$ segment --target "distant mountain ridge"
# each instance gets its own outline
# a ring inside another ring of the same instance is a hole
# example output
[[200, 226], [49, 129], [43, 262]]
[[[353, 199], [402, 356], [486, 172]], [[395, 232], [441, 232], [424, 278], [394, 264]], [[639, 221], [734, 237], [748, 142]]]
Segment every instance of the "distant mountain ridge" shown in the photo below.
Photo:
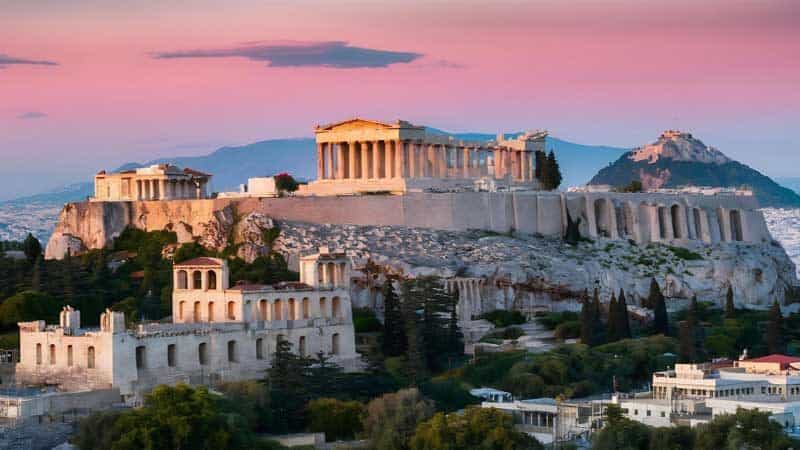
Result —
[[701, 141], [690, 134], [669, 130], [662, 134], [656, 142], [625, 153], [615, 162], [599, 171], [588, 184], [598, 185], [625, 186], [636, 180], [641, 181], [645, 189], [662, 188], [675, 188], [691, 185], [695, 186], [726, 187], [736, 188], [745, 187], [752, 189], [762, 207], [800, 207], [800, 194], [777, 183], [773, 180], [748, 166], [731, 159], [715, 148], [707, 146]]
[[[241, 146], [228, 146], [220, 148], [207, 155], [199, 156], [158, 158], [144, 163], [127, 163], [112, 171], [128, 170], [155, 164], [170, 163], [182, 167], [188, 167], [212, 174], [211, 191], [226, 191], [235, 190], [250, 177], [268, 176], [286, 171], [301, 180], [312, 180], [316, 178], [316, 146], [313, 138], [265, 140]], [[562, 187], [585, 184], [599, 169], [625, 153], [627, 149], [604, 146], [595, 146], [576, 144], [548, 136], [546, 144], [548, 152], [551, 148], [557, 155], [564, 179]], [[82, 200], [93, 193], [93, 181], [88, 180], [56, 190], [12, 200], [5, 203], [24, 202], [51, 202], [64, 203]], [[486, 140], [494, 138], [494, 134], [476, 133], [449, 133], [458, 138], [466, 140]]]

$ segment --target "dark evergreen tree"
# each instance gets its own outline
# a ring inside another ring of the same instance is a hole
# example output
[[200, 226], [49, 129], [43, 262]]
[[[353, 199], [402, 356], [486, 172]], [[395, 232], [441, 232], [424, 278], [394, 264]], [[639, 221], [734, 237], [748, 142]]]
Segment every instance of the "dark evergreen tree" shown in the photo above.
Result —
[[655, 278], [651, 278], [648, 296], [643, 306], [652, 309], [654, 309], [659, 297], [663, 297], [662, 292]]
[[769, 354], [784, 353], [783, 328], [783, 321], [780, 307], [777, 301], [774, 301], [768, 313], [768, 319], [765, 338]]
[[542, 174], [544, 187], [549, 190], [554, 190], [558, 188], [562, 181], [562, 177], [559, 166], [554, 153], [551, 149], [544, 166], [546, 169]]
[[608, 311], [609, 311], [608, 315], [606, 337], [606, 341], [610, 343], [618, 341], [620, 338], [619, 322], [618, 317], [618, 308], [616, 296], [612, 293], [611, 299], [609, 303]]
[[618, 319], [619, 323], [618, 328], [620, 335], [620, 339], [630, 339], [632, 336], [630, 325], [629, 318], [624, 290], [621, 288], [617, 306], [618, 312]]
[[43, 285], [45, 265], [41, 255], [36, 258], [32, 269], [31, 288], [34, 291], [43, 292]]
[[593, 292], [592, 303], [593, 317], [595, 318], [594, 325], [594, 330], [593, 345], [599, 345], [605, 342], [605, 328], [602, 321], [602, 311], [599, 296], [599, 291], [596, 287]]
[[669, 333], [669, 329], [668, 316], [666, 308], [664, 296], [658, 290], [660, 295], [656, 296], [655, 303], [653, 307], [654, 311], [654, 320], [653, 324], [655, 333], [659, 334], [668, 335]]
[[580, 315], [580, 339], [583, 344], [590, 346], [594, 346], [595, 321], [596, 319], [594, 315], [594, 306], [588, 295], [588, 290], [584, 292], [582, 299], [582, 305]]
[[270, 432], [282, 433], [301, 430], [305, 423], [305, 406], [309, 398], [307, 382], [309, 373], [310, 360], [291, 351], [291, 344], [280, 335], [277, 342], [271, 365], [267, 372], [267, 381], [273, 413], [273, 421]]
[[420, 287], [413, 279], [402, 283], [402, 300], [403, 322], [405, 326], [406, 343], [405, 364], [405, 375], [410, 386], [416, 386], [424, 378], [426, 371], [423, 349], [425, 344], [423, 336], [420, 330], [420, 319], [418, 310], [418, 306], [423, 302], [423, 295]]
[[390, 357], [402, 355], [406, 349], [406, 342], [405, 325], [403, 319], [403, 312], [401, 307], [400, 300], [395, 291], [391, 280], [386, 280], [383, 286], [384, 310], [384, 327], [383, 340], [382, 344], [384, 355]]
[[535, 153], [535, 175], [536, 179], [541, 181], [543, 176], [543, 172], [547, 161], [547, 157], [544, 151], [538, 150]]
[[735, 318], [735, 310], [734, 297], [733, 290], [731, 285], [729, 285], [726, 295], [725, 312], [725, 319], [731, 319]]
[[23, 243], [23, 250], [26, 257], [29, 262], [32, 263], [42, 254], [42, 248], [40, 242], [29, 232]]
[[697, 345], [697, 334], [698, 306], [696, 296], [694, 296], [691, 301], [688, 309], [686, 318], [679, 326], [679, 357], [682, 362], [695, 362], [698, 360]]

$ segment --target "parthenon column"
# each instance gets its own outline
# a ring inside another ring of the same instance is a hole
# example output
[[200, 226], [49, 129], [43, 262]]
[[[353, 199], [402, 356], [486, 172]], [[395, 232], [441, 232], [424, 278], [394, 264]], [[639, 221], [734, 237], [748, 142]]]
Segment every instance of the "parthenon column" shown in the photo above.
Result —
[[447, 171], [448, 173], [448, 157], [449, 147], [445, 144], [440, 145], [439, 159], [438, 157], [439, 165], [440, 170], [438, 174], [439, 178], [447, 178], [448, 176]]
[[333, 152], [332, 143], [325, 143], [326, 163], [326, 174], [325, 179], [334, 179], [333, 158]]
[[408, 173], [408, 178], [417, 178], [417, 162], [415, 145], [414, 141], [408, 141], [407, 149], [408, 155], [408, 166], [409, 164]]
[[336, 168], [336, 178], [341, 180], [345, 178], [345, 169], [344, 154], [343, 147], [341, 143], [336, 143], [336, 162], [335, 160]]
[[368, 146], [368, 142], [362, 141], [360, 143], [361, 165], [361, 179], [367, 179], [369, 174], [369, 169]]
[[380, 165], [381, 161], [380, 148], [380, 141], [372, 141], [372, 178], [376, 179], [381, 178], [380, 173]]
[[394, 172], [394, 176], [398, 178], [402, 178], [406, 176], [405, 169], [405, 154], [403, 141], [398, 140], [394, 142], [395, 150], [395, 157]]
[[470, 149], [466, 146], [462, 148], [462, 153], [461, 157], [462, 161], [462, 174], [463, 178], [469, 178], [470, 176], [469, 167], [470, 169]]
[[346, 151], [347, 155], [348, 169], [347, 178], [352, 179], [356, 178], [356, 171], [357, 173], [356, 164], [356, 151], [354, 142], [347, 142], [347, 147]]
[[317, 143], [317, 179], [324, 179], [324, 143]]
[[394, 178], [394, 168], [396, 159], [392, 147], [393, 141], [385, 140], [384, 143], [384, 178]]
[[169, 197], [167, 191], [167, 180], [165, 179], [161, 179], [160, 182], [160, 198], [163, 200], [169, 199]]

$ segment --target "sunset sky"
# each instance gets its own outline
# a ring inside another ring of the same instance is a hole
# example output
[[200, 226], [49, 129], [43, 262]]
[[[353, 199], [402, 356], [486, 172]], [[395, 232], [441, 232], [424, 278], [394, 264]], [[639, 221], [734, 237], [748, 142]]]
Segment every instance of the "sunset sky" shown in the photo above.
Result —
[[111, 169], [122, 163], [176, 155], [205, 154], [218, 147], [280, 137], [311, 136], [312, 125], [355, 116], [389, 120], [400, 118], [446, 130], [497, 132], [547, 127], [553, 135], [573, 142], [631, 147], [653, 141], [664, 128], [682, 128], [737, 159], [773, 176], [800, 176], [800, 2], [792, 0], [648, 1], [644, 0], [460, 1], [314, 1], [176, 0], [144, 1], [66, 0], [0, 0], [0, 199], [40, 191], [69, 182], [88, 180], [98, 169]]

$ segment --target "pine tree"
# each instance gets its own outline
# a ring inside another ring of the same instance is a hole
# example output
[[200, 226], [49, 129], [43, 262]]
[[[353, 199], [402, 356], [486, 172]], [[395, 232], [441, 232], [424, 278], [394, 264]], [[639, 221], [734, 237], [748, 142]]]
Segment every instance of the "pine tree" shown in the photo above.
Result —
[[595, 318], [593, 309], [594, 307], [588, 295], [588, 290], [586, 290], [582, 297], [582, 305], [580, 315], [580, 337], [581, 343], [590, 346], [594, 345]]
[[654, 311], [654, 331], [659, 334], [665, 335], [665, 336], [669, 334], [668, 314], [667, 313], [664, 296], [660, 294], [656, 297], [655, 304], [653, 307]]
[[540, 150], [536, 150], [535, 155], [535, 178], [541, 181], [543, 176], [543, 172], [547, 159], [545, 152]]
[[725, 319], [735, 319], [735, 310], [734, 297], [733, 290], [731, 285], [729, 285], [726, 295], [725, 312]]
[[37, 258], [41, 256], [42, 252], [42, 248], [40, 242], [29, 232], [23, 243], [23, 247], [24, 253], [30, 263], [33, 263]]
[[624, 290], [621, 288], [618, 303], [618, 315], [620, 335], [621, 339], [630, 339], [632, 336], [630, 327], [629, 318]]
[[679, 339], [679, 355], [682, 362], [695, 362], [698, 358], [696, 341], [697, 331], [696, 327], [698, 318], [698, 306], [696, 296], [694, 296], [688, 308], [686, 320], [680, 324]]
[[777, 301], [774, 301], [768, 313], [768, 321], [766, 331], [766, 342], [769, 354], [784, 353], [783, 333], [783, 321], [780, 307]]
[[423, 350], [425, 343], [421, 330], [420, 319], [417, 309], [423, 303], [421, 289], [416, 281], [410, 280], [403, 283], [402, 288], [402, 300], [403, 322], [405, 325], [406, 344], [405, 361], [405, 374], [410, 386], [416, 386], [424, 378], [426, 370]]
[[33, 266], [32, 273], [31, 288], [33, 291], [37, 291], [41, 292], [43, 291], [44, 267], [44, 262], [40, 254], [36, 259]]
[[384, 310], [384, 322], [383, 349], [384, 355], [389, 357], [402, 355], [406, 348], [406, 344], [405, 325], [403, 319], [403, 312], [401, 307], [400, 300], [394, 290], [393, 284], [391, 280], [386, 280], [383, 286]]
[[616, 297], [613, 293], [611, 299], [609, 303], [609, 311], [607, 325], [606, 339], [609, 343], [617, 341], [620, 339], [620, 335], [618, 315], [618, 307]]
[[651, 278], [651, 281], [648, 296], [644, 305], [642, 305], [650, 309], [654, 309], [659, 297], [663, 297], [661, 290], [655, 278]]
[[545, 165], [547, 169], [547, 181], [546, 188], [550, 190], [554, 190], [558, 188], [561, 184], [563, 178], [562, 177], [559, 166], [554, 153], [552, 149], [551, 149], [547, 157], [547, 161]]
[[307, 387], [310, 363], [310, 359], [297, 355], [291, 351], [291, 344], [280, 335], [277, 340], [276, 349], [272, 359], [272, 363], [267, 372], [267, 380], [273, 412], [274, 422], [271, 427], [273, 432], [282, 433], [299, 430], [305, 422], [305, 406], [309, 398], [309, 393]]
[[594, 333], [592, 341], [594, 345], [599, 345], [605, 342], [605, 328], [601, 320], [602, 316], [601, 306], [599, 296], [599, 291], [596, 287], [593, 292], [592, 305], [592, 311], [594, 319]]

